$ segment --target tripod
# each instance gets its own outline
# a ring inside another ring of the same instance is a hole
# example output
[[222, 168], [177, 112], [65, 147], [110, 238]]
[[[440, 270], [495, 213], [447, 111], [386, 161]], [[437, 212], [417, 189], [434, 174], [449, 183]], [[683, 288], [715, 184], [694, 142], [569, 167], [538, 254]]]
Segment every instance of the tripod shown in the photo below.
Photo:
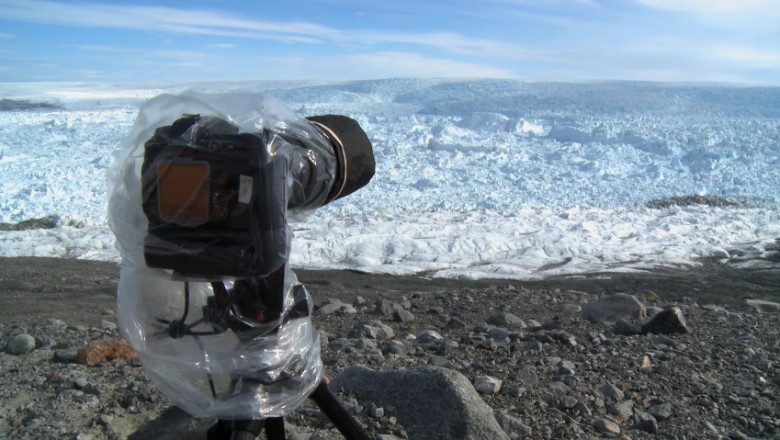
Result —
[[[309, 306], [305, 296], [297, 295], [294, 304], [288, 310], [284, 310], [283, 302], [285, 266], [277, 271], [260, 279], [237, 280], [232, 289], [228, 290], [222, 282], [211, 282], [214, 295], [203, 308], [204, 321], [210, 323], [215, 332], [233, 330], [240, 338], [251, 338], [251, 327], [247, 322], [247, 317], [260, 324], [271, 322], [286, 322], [309, 315]], [[254, 440], [265, 428], [267, 440], [285, 440], [284, 417], [271, 417], [262, 419], [236, 420], [219, 419], [207, 432], [207, 440]], [[327, 386], [327, 381], [322, 379], [308, 396], [334, 425], [347, 440], [369, 440], [368, 436], [357, 422], [342, 405]], [[172, 337], [180, 337], [184, 335], [199, 335], [185, 324], [186, 312], [182, 319], [169, 323], [169, 332]], [[185, 283], [185, 302], [188, 303], [188, 288]]]
[[[285, 434], [284, 421], [283, 417], [274, 417], [261, 420], [220, 420], [207, 431], [207, 440], [255, 440], [264, 427], [267, 440], [285, 440]], [[356, 420], [352, 417], [328, 388], [327, 383], [323, 380], [308, 397], [315, 402], [319, 408], [347, 440], [369, 440], [368, 436]]]

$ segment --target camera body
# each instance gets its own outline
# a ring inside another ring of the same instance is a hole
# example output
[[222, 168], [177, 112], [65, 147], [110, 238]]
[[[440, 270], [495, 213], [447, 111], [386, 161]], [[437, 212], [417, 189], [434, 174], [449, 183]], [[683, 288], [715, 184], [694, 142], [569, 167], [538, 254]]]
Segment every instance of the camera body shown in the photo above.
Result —
[[287, 161], [282, 155], [270, 156], [267, 147], [275, 135], [266, 130], [259, 133], [239, 133], [237, 127], [222, 119], [211, 116], [185, 115], [171, 125], [158, 128], [153, 137], [146, 142], [142, 170], [142, 190], [143, 210], [149, 223], [144, 245], [144, 258], [149, 267], [171, 269], [185, 276], [206, 277], [244, 277], [267, 276], [284, 264], [288, 253], [287, 225], [285, 211], [287, 207]]

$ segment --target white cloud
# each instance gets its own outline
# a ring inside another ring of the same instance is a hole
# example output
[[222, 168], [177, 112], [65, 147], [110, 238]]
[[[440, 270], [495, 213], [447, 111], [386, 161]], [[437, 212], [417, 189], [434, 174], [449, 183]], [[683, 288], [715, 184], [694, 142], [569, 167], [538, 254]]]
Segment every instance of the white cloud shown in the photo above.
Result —
[[17, 38], [17, 36], [10, 34], [4, 33], [0, 33], [0, 39], [10, 39]]
[[776, 31], [780, 30], [780, 0], [634, 0], [639, 3], [652, 8], [690, 14], [703, 21], [713, 25], [739, 29], [744, 31], [753, 32]]
[[235, 18], [216, 11], [210, 11], [161, 7], [116, 5], [93, 3], [70, 4], [51, 1], [29, 0], [5, 0], [0, 3], [0, 16], [7, 20], [13, 20], [86, 27], [102, 27], [210, 35], [306, 42], [318, 42], [321, 38], [338, 32], [327, 27], [305, 22], [272, 22]]

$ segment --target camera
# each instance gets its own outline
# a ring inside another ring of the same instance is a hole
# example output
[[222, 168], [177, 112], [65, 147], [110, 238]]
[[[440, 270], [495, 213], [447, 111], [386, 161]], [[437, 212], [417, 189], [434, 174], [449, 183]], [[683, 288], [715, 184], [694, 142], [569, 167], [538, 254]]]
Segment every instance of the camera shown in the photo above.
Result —
[[216, 116], [184, 115], [170, 125], [157, 128], [152, 138], [145, 143], [142, 177], [143, 210], [149, 224], [144, 246], [145, 261], [151, 267], [170, 269], [185, 275], [208, 277], [245, 277], [268, 276], [284, 264], [289, 253], [286, 209], [318, 208], [365, 185], [373, 174], [375, 166], [370, 142], [355, 120], [342, 116], [329, 115], [310, 118], [311, 130], [319, 133], [330, 142], [332, 157], [317, 148], [308, 148], [306, 137], [281, 134], [265, 129], [255, 133], [240, 133], [237, 125]]
[[371, 142], [357, 120], [339, 115], [300, 117], [274, 98], [257, 94], [160, 95], [144, 104], [110, 171], [109, 221], [122, 256], [118, 294], [118, 322], [120, 330], [139, 355], [150, 377], [175, 403], [193, 416], [231, 420], [257, 420], [288, 415], [316, 390], [324, 388], [319, 336], [311, 322], [311, 297], [289, 266], [292, 235], [289, 221], [347, 195], [368, 184], [376, 169]]

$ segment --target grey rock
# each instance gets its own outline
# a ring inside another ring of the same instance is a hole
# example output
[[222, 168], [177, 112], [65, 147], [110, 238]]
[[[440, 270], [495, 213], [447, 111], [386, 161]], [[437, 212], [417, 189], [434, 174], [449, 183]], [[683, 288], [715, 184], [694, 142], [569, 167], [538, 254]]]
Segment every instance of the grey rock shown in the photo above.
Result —
[[566, 360], [562, 360], [558, 365], [558, 374], [568, 376], [573, 376], [576, 372], [574, 362]]
[[511, 313], [505, 312], [500, 312], [490, 316], [486, 323], [497, 326], [511, 327], [522, 328], [526, 326], [522, 319]]
[[587, 418], [591, 416], [592, 412], [586, 403], [582, 402], [583, 401], [578, 401], [570, 411], [573, 416]]
[[632, 295], [621, 293], [603, 296], [596, 301], [586, 304], [583, 308], [582, 317], [595, 323], [610, 322], [615, 321], [618, 319], [634, 319], [638, 320], [646, 318], [646, 311], [645, 307], [637, 298]]
[[508, 338], [514, 334], [514, 333], [508, 330], [499, 327], [495, 327], [488, 331], [487, 336], [491, 339], [498, 341], [502, 341]]
[[399, 355], [405, 355], [407, 351], [406, 347], [401, 341], [393, 340], [383, 345], [381, 349], [384, 355], [392, 354]]
[[635, 425], [636, 429], [653, 434], [658, 432], [658, 424], [656, 418], [652, 415], [648, 413], [644, 412], [636, 412], [635, 414], [637, 421]]
[[402, 309], [401, 310], [397, 310], [393, 313], [393, 317], [394, 321], [399, 322], [406, 323], [414, 321], [415, 317], [412, 313], [406, 310]]
[[450, 362], [447, 358], [440, 356], [435, 355], [431, 355], [428, 361], [428, 365], [432, 366], [433, 367], [440, 367], [444, 368], [449, 366]]
[[560, 397], [559, 402], [559, 407], [562, 409], [569, 409], [573, 408], [577, 405], [578, 401], [575, 397], [569, 395], [565, 395]]
[[324, 304], [317, 309], [314, 314], [316, 316], [323, 316], [332, 314], [336, 313], [340, 311], [344, 308], [345, 304], [341, 303], [335, 303], [331, 302], [333, 303]]
[[505, 440], [509, 438], [499, 425], [490, 408], [484, 403], [468, 380], [461, 374], [452, 370], [430, 367], [414, 370], [389, 371], [379, 372], [360, 367], [351, 367], [339, 374], [330, 385], [332, 390], [358, 396], [386, 408], [391, 406], [395, 408], [398, 422], [408, 430], [410, 440], [421, 439], [446, 438], [476, 440]]
[[438, 306], [433, 306], [428, 309], [428, 313], [430, 314], [437, 315], [444, 315], [445, 311], [444, 307]]
[[417, 341], [421, 343], [426, 343], [440, 340], [444, 339], [442, 335], [436, 331], [428, 329], [430, 330], [424, 330], [420, 332], [416, 335]]
[[480, 375], [475, 378], [474, 386], [475, 390], [481, 394], [495, 394], [499, 392], [503, 382], [499, 379], [491, 376], [485, 375]]
[[642, 333], [665, 334], [682, 334], [690, 332], [682, 312], [680, 308], [672, 306], [663, 310], [655, 315], [641, 327]]
[[35, 338], [28, 334], [24, 333], [20, 333], [13, 336], [8, 340], [6, 347], [6, 351], [11, 354], [16, 355], [21, 355], [26, 354], [34, 350], [36, 346]]
[[551, 391], [555, 394], [560, 396], [565, 395], [569, 392], [570, 387], [564, 383], [559, 381], [554, 381], [549, 383], [547, 387]]
[[393, 329], [379, 321], [372, 321], [368, 323], [357, 323], [353, 328], [350, 336], [354, 338], [387, 339], [389, 339], [395, 336]]
[[594, 429], [599, 432], [605, 434], [620, 434], [621, 431], [619, 425], [612, 421], [604, 418], [594, 420], [593, 425]]
[[615, 323], [613, 327], [613, 333], [617, 335], [629, 336], [641, 334], [641, 328], [637, 325], [624, 319], [618, 319]]
[[117, 324], [113, 321], [103, 319], [101, 320], [100, 321], [100, 326], [102, 329], [109, 330], [117, 330]]
[[52, 318], [47, 318], [42, 322], [42, 326], [48, 328], [54, 328], [63, 329], [67, 327], [67, 324], [63, 321], [58, 319]]
[[615, 403], [614, 405], [609, 405], [609, 410], [611, 414], [622, 417], [624, 419], [628, 419], [632, 415], [633, 411], [633, 406], [634, 402], [631, 400], [623, 400], [625, 401]]
[[647, 412], [654, 417], [661, 420], [665, 420], [672, 416], [673, 412], [672, 404], [666, 403], [664, 404], [660, 404], [652, 406], [653, 407], [648, 408]]
[[450, 329], [462, 329], [466, 328], [466, 323], [461, 320], [457, 318], [453, 317], [454, 318], [450, 318], [445, 326], [445, 328]]
[[374, 313], [379, 314], [385, 316], [389, 316], [399, 307], [394, 303], [387, 300], [380, 300], [376, 302]]
[[597, 387], [596, 391], [607, 399], [613, 401], [622, 401], [624, 398], [624, 393], [620, 389], [613, 385], [606, 383], [608, 384], [603, 384]]
[[753, 299], [749, 299], [745, 301], [749, 306], [753, 307], [757, 312], [762, 313], [780, 313], [780, 303], [764, 300]]
[[59, 350], [55, 350], [53, 358], [53, 362], [66, 363], [77, 363], [78, 359], [78, 349], [61, 349]]
[[35, 337], [36, 345], [36, 349], [44, 348], [48, 348], [53, 346], [57, 343], [56, 342], [53, 338], [44, 335], [40, 335]]
[[505, 432], [511, 436], [516, 436], [522, 439], [531, 436], [533, 432], [532, 428], [525, 424], [519, 419], [503, 411], [494, 414], [499, 425]]
[[536, 387], [539, 383], [539, 379], [538, 375], [535, 370], [534, 367], [526, 365], [517, 370], [515, 374], [515, 380], [521, 385], [530, 388]]

